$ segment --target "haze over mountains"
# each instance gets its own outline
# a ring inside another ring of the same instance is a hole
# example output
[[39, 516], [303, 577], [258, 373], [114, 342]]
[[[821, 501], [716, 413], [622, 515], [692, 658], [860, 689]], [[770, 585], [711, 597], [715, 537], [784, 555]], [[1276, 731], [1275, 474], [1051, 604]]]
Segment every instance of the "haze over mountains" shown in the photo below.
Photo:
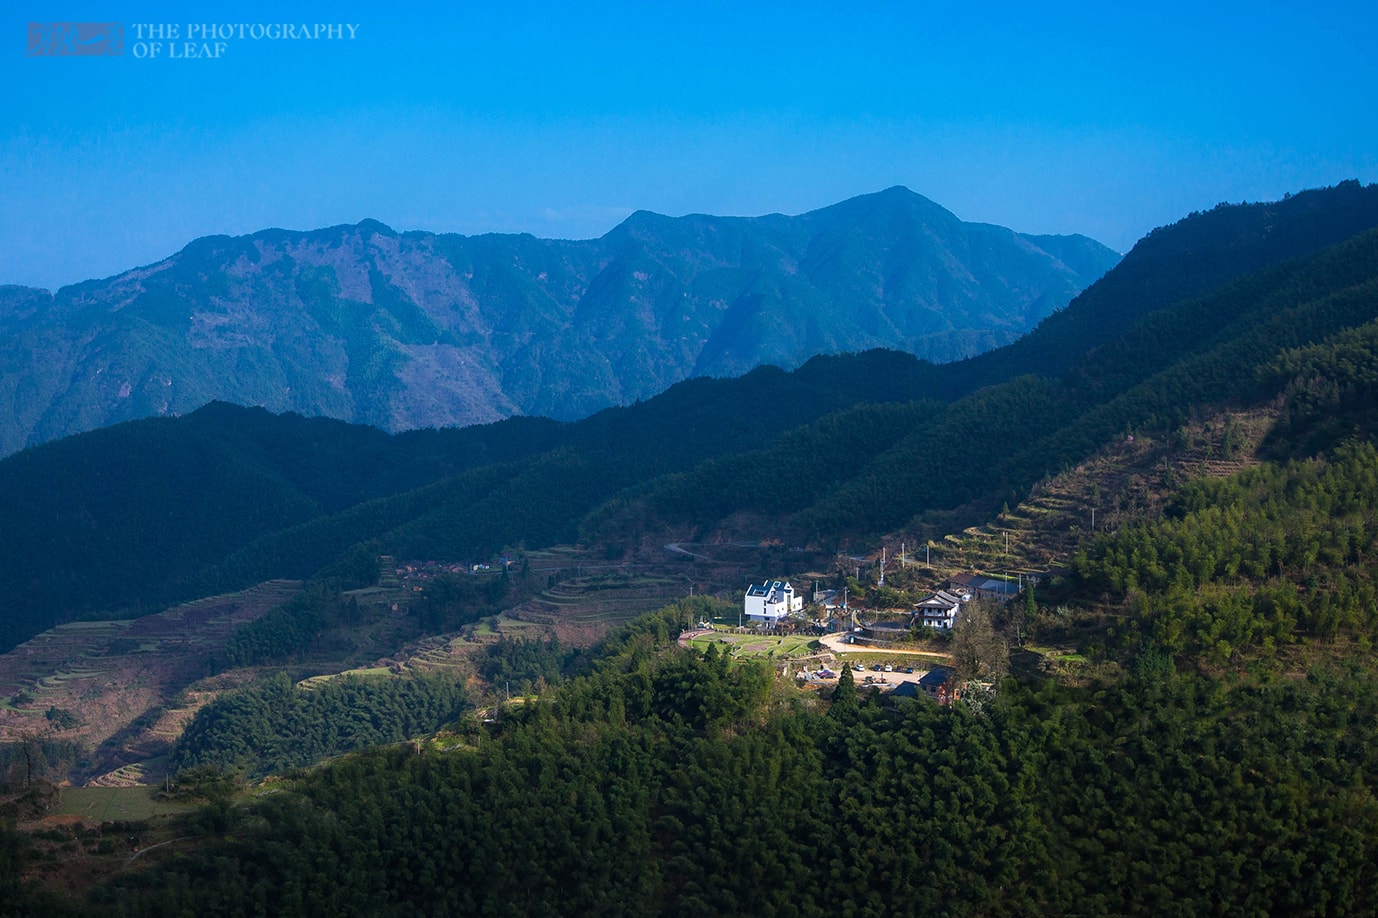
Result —
[[267, 230], [245, 237], [203, 237], [162, 262], [50, 293], [21, 287], [0, 287], [0, 454], [124, 420], [189, 412], [213, 400], [344, 419], [390, 430], [465, 425], [525, 414], [567, 420], [648, 398], [691, 376], [736, 376], [764, 363], [792, 369], [813, 355], [887, 346], [940, 363], [968, 356], [1014, 341], [1117, 263], [1117, 254], [1084, 236], [1026, 236], [1001, 227], [968, 223], [910, 190], [896, 187], [798, 216], [672, 218], [639, 211], [599, 240], [561, 241], [514, 235], [457, 236], [395, 231], [375, 221], [305, 232]]

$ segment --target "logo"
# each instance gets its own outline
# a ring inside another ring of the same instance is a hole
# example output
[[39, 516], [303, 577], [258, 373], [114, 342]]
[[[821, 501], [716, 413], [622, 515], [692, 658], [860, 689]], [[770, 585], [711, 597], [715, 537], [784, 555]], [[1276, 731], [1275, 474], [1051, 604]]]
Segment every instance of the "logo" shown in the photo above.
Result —
[[122, 23], [41, 23], [29, 22], [28, 27], [28, 37], [25, 56], [119, 56], [124, 54], [124, 29]]
[[285, 22], [251, 23], [184, 22], [134, 23], [127, 26], [121, 23], [28, 22], [26, 57], [122, 56], [126, 54], [126, 30], [131, 40], [129, 52], [134, 59], [215, 59], [229, 56], [232, 46], [263, 42], [274, 43], [306, 41], [337, 43], [356, 40], [360, 27], [358, 23], [303, 23]]

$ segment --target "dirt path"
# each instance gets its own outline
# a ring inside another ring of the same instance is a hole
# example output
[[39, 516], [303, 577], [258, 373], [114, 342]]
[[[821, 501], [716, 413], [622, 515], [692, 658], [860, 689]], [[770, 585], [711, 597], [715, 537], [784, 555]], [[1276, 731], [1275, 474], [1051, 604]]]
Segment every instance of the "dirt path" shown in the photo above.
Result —
[[692, 640], [698, 637], [715, 633], [714, 629], [693, 629], [682, 633], [677, 640], [679, 647], [687, 647]]
[[182, 836], [142, 848], [133, 854], [126, 860], [125, 865], [127, 866], [147, 852], [178, 842], [200, 838], [200, 836]]
[[934, 652], [883, 647], [863, 644], [848, 644], [845, 639], [849, 636], [845, 634], [832, 634], [819, 639], [822, 645], [835, 652], [848, 653], [875, 653], [925, 657], [935, 661], [951, 664], [952, 660], [952, 655]]

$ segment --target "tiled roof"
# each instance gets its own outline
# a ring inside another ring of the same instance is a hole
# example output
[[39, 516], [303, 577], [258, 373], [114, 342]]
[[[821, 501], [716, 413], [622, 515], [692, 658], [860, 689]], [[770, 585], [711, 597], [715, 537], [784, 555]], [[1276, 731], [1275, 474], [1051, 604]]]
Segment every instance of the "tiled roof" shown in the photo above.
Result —
[[918, 604], [920, 608], [930, 609], [937, 608], [945, 611], [953, 609], [961, 603], [959, 597], [945, 591], [940, 590], [926, 598]]

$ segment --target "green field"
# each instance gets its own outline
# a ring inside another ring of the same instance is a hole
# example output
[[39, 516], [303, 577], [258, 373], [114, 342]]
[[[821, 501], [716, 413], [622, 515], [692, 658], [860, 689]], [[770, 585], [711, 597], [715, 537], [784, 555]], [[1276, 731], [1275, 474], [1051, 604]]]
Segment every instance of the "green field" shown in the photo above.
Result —
[[691, 639], [689, 645], [705, 652], [710, 645], [717, 644], [720, 650], [730, 650], [735, 658], [763, 657], [784, 658], [809, 655], [819, 652], [818, 639], [812, 636], [796, 635], [781, 637], [716, 632]]
[[61, 797], [61, 804], [57, 811], [60, 815], [77, 815], [85, 822], [96, 823], [111, 821], [143, 821], [155, 816], [183, 813], [196, 808], [194, 804], [176, 803], [156, 800], [157, 788], [145, 786], [111, 788], [103, 787], [64, 788]]

